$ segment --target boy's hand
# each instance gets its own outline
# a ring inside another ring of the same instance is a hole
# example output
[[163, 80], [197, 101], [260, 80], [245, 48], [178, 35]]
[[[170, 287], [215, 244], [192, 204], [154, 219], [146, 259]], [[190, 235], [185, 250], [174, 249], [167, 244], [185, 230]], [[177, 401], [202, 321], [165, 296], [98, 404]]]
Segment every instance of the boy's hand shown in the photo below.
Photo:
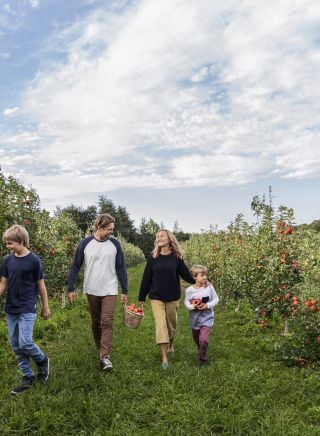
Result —
[[68, 299], [70, 303], [74, 302], [76, 298], [76, 292], [74, 291], [72, 292], [68, 292]]
[[47, 320], [51, 315], [51, 313], [49, 307], [43, 307], [41, 311], [41, 315], [43, 319]]
[[208, 305], [205, 303], [200, 303], [202, 304], [198, 305], [198, 309], [200, 310], [204, 310], [208, 309]]

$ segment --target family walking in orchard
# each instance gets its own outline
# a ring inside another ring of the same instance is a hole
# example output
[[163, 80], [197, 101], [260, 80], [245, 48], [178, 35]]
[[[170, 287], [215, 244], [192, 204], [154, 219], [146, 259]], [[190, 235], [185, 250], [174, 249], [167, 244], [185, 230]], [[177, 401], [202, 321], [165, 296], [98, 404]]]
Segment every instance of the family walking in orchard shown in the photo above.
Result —
[[[220, 301], [211, 283], [207, 279], [207, 269], [200, 265], [194, 265], [190, 271], [184, 262], [181, 247], [172, 232], [162, 228], [156, 235], [155, 246], [147, 260], [141, 283], [139, 295], [140, 306], [143, 307], [147, 296], [149, 297], [155, 324], [155, 338], [161, 354], [161, 366], [165, 371], [169, 366], [168, 357], [174, 358], [174, 339], [177, 327], [177, 315], [181, 293], [180, 278], [191, 284], [186, 291], [184, 302], [189, 312], [189, 318], [192, 335], [198, 351], [199, 365], [206, 365], [209, 336], [214, 320], [213, 307]], [[49, 375], [49, 359], [33, 341], [33, 329], [36, 318], [36, 304], [39, 293], [42, 301], [41, 315], [45, 320], [51, 316], [41, 262], [40, 258], [28, 249], [29, 241], [28, 231], [23, 227], [15, 224], [3, 233], [3, 240], [11, 254], [7, 255], [2, 262], [0, 273], [0, 295], [6, 292], [6, 302], [5, 307], [10, 345], [17, 358], [18, 365], [22, 374], [22, 382], [11, 390], [12, 394], [18, 394], [28, 389], [36, 382], [45, 382]], [[96, 346], [102, 371], [111, 371], [113, 367], [111, 358], [115, 310], [118, 297], [118, 283], [121, 288], [121, 303], [127, 305], [128, 284], [124, 253], [120, 243], [113, 235], [115, 220], [110, 214], [101, 214], [94, 220], [94, 234], [81, 240], [77, 247], [68, 277], [68, 298], [71, 303], [76, 299], [76, 284], [82, 265], [84, 269], [83, 293], [86, 294], [91, 318], [92, 335]], [[37, 368], [37, 375], [32, 374], [31, 357]]]

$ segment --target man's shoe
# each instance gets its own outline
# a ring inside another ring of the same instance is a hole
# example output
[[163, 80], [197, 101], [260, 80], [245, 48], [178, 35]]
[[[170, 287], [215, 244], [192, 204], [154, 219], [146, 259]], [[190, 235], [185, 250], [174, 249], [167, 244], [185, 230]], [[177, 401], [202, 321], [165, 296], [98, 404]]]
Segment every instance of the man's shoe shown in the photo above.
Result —
[[49, 358], [47, 357], [45, 357], [43, 361], [41, 363], [37, 363], [38, 371], [37, 378], [39, 382], [46, 382], [49, 376]]
[[100, 364], [103, 371], [111, 371], [113, 368], [112, 362], [111, 362], [109, 357], [107, 356], [102, 359], [101, 360]]
[[14, 395], [20, 394], [21, 393], [31, 388], [35, 381], [35, 377], [33, 376], [30, 377], [24, 376], [20, 385], [12, 389], [11, 393]]

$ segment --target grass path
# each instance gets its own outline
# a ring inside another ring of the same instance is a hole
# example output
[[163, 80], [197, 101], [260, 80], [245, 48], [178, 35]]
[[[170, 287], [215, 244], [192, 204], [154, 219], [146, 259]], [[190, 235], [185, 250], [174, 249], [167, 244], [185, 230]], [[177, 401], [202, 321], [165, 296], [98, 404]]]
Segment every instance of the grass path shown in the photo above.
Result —
[[[320, 378], [318, 372], [310, 369], [288, 368], [275, 360], [264, 333], [248, 328], [250, 324], [243, 314], [237, 316], [231, 311], [218, 310], [209, 348], [210, 364], [205, 368], [198, 368], [195, 351], [188, 324], [187, 310], [181, 305], [179, 312], [179, 329], [176, 340], [176, 355], [167, 372], [161, 369], [158, 351], [154, 343], [154, 329], [150, 306], [146, 305], [146, 315], [139, 330], [130, 330], [122, 325], [120, 304], [117, 312], [112, 360], [114, 364], [114, 373], [106, 374], [100, 372], [90, 330], [90, 322], [85, 300], [80, 298], [73, 307], [55, 312], [51, 320], [52, 333], [43, 321], [39, 322], [38, 335], [42, 335], [42, 327], [47, 332], [41, 343], [51, 356], [51, 377], [45, 386], [38, 386], [18, 397], [10, 396], [10, 390], [20, 377], [14, 360], [7, 353], [0, 363], [1, 376], [0, 395], [0, 435], [7, 435], [202, 435], [320, 435]], [[129, 271], [130, 302], [136, 302], [142, 270], [142, 266]]]

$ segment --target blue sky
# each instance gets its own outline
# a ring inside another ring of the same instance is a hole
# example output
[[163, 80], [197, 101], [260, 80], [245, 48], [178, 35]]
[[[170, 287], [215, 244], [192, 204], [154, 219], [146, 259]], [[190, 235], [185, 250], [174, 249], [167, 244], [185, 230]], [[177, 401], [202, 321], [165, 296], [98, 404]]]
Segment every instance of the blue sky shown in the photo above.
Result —
[[240, 212], [251, 222], [250, 203], [254, 195], [263, 195], [272, 185], [275, 206], [283, 204], [294, 208], [298, 223], [320, 219], [319, 192], [320, 158], [319, 88], [320, 54], [320, 3], [315, 0], [270, 1], [242, 0], [112, 0], [28, 0], [4, 1], [0, 3], [0, 163], [5, 174], [12, 174], [38, 191], [43, 206], [52, 212], [56, 205], [77, 204], [84, 206], [96, 202], [99, 194], [106, 195], [119, 205], [124, 205], [138, 225], [142, 217], [151, 217], [171, 228], [176, 220], [184, 230], [197, 231], [216, 224], [223, 229]]

